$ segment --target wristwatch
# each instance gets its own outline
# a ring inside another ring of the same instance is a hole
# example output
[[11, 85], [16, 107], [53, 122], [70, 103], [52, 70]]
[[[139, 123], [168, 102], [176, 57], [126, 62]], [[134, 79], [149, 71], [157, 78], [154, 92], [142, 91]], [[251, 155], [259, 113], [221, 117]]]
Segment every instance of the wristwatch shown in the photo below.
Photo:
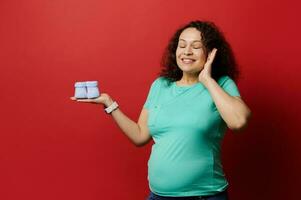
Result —
[[119, 106], [115, 100], [112, 104], [104, 109], [107, 114], [109, 114], [118, 108]]

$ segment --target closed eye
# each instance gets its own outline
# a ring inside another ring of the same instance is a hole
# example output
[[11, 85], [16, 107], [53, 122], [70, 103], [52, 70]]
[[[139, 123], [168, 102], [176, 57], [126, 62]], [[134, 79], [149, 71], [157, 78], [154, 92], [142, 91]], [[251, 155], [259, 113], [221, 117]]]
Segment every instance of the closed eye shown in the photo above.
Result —
[[202, 47], [192, 47], [195, 49], [200, 49]]

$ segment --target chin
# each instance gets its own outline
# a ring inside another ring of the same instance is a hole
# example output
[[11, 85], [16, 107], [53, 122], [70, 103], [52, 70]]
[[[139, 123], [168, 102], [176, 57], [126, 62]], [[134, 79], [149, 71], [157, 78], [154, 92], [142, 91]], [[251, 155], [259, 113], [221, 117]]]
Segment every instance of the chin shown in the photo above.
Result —
[[203, 70], [203, 66], [202, 68], [190, 66], [183, 66], [179, 67], [182, 71], [186, 73], [193, 74], [199, 73]]

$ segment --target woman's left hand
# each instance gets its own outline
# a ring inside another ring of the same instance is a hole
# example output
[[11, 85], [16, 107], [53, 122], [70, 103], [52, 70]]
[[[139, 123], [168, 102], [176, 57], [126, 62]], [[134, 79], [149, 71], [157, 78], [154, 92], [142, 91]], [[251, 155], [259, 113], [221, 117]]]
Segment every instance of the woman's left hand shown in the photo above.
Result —
[[206, 64], [205, 62], [204, 67], [200, 73], [198, 77], [199, 82], [203, 83], [204, 84], [209, 80], [211, 79], [211, 72], [212, 64], [216, 54], [217, 50], [216, 48], [212, 48], [214, 49], [208, 54]]

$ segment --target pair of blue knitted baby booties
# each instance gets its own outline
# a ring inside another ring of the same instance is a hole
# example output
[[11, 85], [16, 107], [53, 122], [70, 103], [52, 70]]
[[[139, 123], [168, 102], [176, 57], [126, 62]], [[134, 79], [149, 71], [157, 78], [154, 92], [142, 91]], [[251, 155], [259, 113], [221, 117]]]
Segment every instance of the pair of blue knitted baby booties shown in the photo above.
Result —
[[99, 91], [98, 86], [98, 82], [96, 81], [87, 81], [83, 82], [76, 82], [74, 86], [75, 88], [75, 93], [74, 97], [78, 99], [83, 99], [87, 98], [90, 99], [99, 97], [100, 92]]

